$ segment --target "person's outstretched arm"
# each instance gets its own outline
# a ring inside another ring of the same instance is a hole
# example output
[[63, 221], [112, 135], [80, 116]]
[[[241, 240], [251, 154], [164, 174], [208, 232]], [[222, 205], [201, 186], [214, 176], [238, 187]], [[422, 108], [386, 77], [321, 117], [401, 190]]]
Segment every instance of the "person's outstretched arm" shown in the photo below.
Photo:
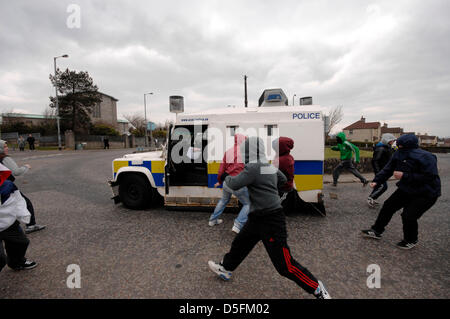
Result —
[[11, 170], [13, 176], [20, 176], [26, 173], [29, 169], [29, 165], [25, 165], [21, 167], [19, 167], [16, 163], [11, 157], [8, 156], [3, 159], [3, 165], [7, 167], [7, 168]]

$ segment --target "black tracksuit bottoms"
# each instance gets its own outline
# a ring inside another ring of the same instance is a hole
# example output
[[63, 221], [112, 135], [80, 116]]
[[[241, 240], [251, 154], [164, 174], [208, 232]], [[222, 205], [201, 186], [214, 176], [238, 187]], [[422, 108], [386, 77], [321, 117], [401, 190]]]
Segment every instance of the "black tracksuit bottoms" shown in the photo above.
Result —
[[361, 173], [355, 168], [351, 159], [347, 160], [342, 160], [340, 164], [336, 166], [336, 167], [333, 171], [332, 176], [333, 174], [333, 184], [337, 184], [339, 177], [343, 170], [346, 170], [352, 173], [355, 177], [359, 178], [362, 183], [366, 181], [365, 177], [361, 175]]
[[287, 236], [285, 216], [282, 209], [278, 209], [261, 216], [256, 216], [250, 212], [248, 220], [242, 229], [232, 242], [231, 249], [224, 257], [222, 263], [223, 267], [229, 271], [234, 271], [247, 256], [258, 242], [262, 240], [265, 248], [274, 266], [279, 274], [294, 281], [308, 293], [313, 294], [318, 286], [318, 281], [307, 269], [302, 266], [291, 256], [289, 248], [287, 244]]
[[[17, 221], [7, 229], [1, 232], [0, 233], [0, 272], [7, 263], [11, 268], [15, 268], [23, 264], [26, 260], [25, 255], [29, 244], [29, 240], [24, 233], [18, 221]], [[3, 243], [4, 242], [5, 246], [3, 249]]]
[[372, 229], [379, 233], [383, 233], [386, 227], [394, 214], [399, 210], [403, 208], [403, 211], [401, 215], [403, 226], [404, 240], [409, 243], [414, 242], [418, 240], [418, 219], [429, 209], [434, 205], [437, 200], [437, 197], [418, 196], [417, 194], [410, 194], [399, 189], [397, 189], [384, 203], [375, 223], [372, 227]]

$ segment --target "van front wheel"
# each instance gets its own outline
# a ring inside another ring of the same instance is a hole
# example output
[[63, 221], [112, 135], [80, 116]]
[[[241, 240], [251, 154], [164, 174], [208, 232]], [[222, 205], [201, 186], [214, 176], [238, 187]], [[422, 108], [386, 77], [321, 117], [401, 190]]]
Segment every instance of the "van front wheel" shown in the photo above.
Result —
[[146, 208], [150, 205], [152, 201], [153, 195], [152, 187], [148, 181], [144, 176], [137, 174], [128, 174], [122, 178], [119, 185], [119, 195], [122, 202], [126, 207], [133, 209], [142, 209]]

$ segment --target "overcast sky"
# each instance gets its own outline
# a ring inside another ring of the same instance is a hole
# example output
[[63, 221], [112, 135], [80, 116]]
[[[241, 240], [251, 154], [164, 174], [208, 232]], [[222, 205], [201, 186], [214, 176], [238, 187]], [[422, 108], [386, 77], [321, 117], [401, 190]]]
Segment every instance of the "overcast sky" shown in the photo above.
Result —
[[249, 106], [255, 105], [265, 88], [282, 88], [292, 104], [292, 97], [309, 96], [326, 111], [338, 105], [343, 105], [344, 117], [337, 130], [363, 117], [368, 121], [380, 121], [412, 131], [450, 137], [450, 0], [342, 1], [259, 0], [119, 1], [108, 0], [84, 1], [0, 1], [0, 111], [42, 114], [49, 103], [48, 97], [55, 93], [48, 77], [53, 71], [53, 57], [67, 53], [70, 58], [57, 60], [58, 68], [88, 71], [101, 91], [118, 99], [118, 117], [144, 111], [143, 93], [154, 92], [147, 100], [148, 119], [161, 122], [174, 116], [168, 112], [170, 95], [184, 95], [186, 112], [244, 104], [244, 75], [248, 75], [248, 90]]

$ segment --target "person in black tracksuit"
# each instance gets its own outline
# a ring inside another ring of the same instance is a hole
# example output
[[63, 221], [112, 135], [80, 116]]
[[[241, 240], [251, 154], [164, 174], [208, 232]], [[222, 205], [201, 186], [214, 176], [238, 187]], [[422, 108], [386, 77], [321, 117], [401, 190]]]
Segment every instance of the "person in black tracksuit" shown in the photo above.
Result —
[[397, 139], [398, 151], [395, 152], [392, 158], [389, 162], [375, 177], [370, 187], [373, 187], [384, 182], [393, 175], [399, 182], [397, 183], [398, 189], [385, 201], [381, 210], [373, 226], [369, 229], [361, 231], [364, 236], [379, 239], [390, 221], [395, 212], [403, 208], [402, 217], [404, 239], [397, 244], [397, 247], [404, 249], [409, 249], [414, 247], [418, 242], [418, 219], [428, 210], [434, 205], [441, 193], [441, 182], [438, 172], [436, 156], [424, 150], [418, 148], [418, 140], [416, 136], [412, 134], [406, 134]]
[[109, 139], [108, 137], [104, 137], [103, 141], [104, 143], [104, 149], [109, 149], [110, 145], [109, 147]]
[[233, 241], [230, 250], [223, 258], [222, 263], [208, 262], [210, 269], [225, 280], [231, 279], [231, 274], [247, 256], [258, 242], [262, 241], [267, 252], [274, 266], [280, 275], [292, 280], [309, 293], [320, 299], [331, 299], [322, 282], [318, 280], [305, 268], [298, 263], [291, 255], [287, 240], [287, 234], [285, 217], [278, 192], [285, 184], [287, 180], [281, 171], [269, 164], [266, 158], [262, 139], [255, 137], [249, 137], [241, 146], [241, 153], [245, 162], [244, 170], [236, 176], [225, 176], [225, 182], [230, 189], [235, 190], [247, 186], [251, 204], [247, 222]]
[[31, 135], [33, 134], [29, 134], [29, 138], [28, 136], [27, 141], [29, 144], [29, 149], [31, 150], [35, 150], [35, 144], [34, 146], [35, 140], [35, 138]]
[[[374, 146], [374, 149], [372, 161], [372, 165], [375, 175], [382, 170], [392, 157], [393, 151], [391, 147], [395, 140], [395, 136], [389, 133], [384, 133], [381, 138], [381, 141]], [[379, 204], [375, 201], [388, 189], [387, 181], [377, 184], [369, 196], [367, 200], [369, 207], [373, 208]]]

